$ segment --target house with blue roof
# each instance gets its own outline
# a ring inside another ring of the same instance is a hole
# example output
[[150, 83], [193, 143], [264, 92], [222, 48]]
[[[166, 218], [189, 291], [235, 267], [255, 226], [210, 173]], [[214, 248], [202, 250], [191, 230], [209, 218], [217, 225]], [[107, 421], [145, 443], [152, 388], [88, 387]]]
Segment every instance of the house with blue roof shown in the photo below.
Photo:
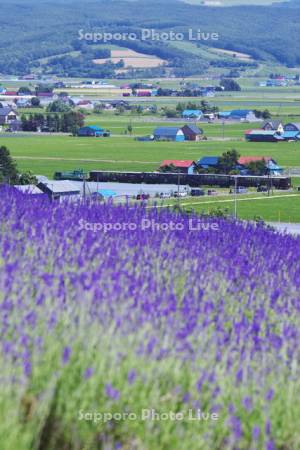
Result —
[[184, 133], [181, 128], [175, 127], [157, 127], [154, 131], [154, 139], [158, 141], [170, 141], [181, 142], [185, 141], [185, 137]]
[[221, 157], [215, 156], [205, 156], [203, 157], [197, 161], [197, 165], [205, 169], [214, 168], [218, 165], [220, 158]]
[[246, 110], [242, 109], [244, 110], [236, 110], [221, 112], [219, 112], [219, 118], [221, 118], [231, 120], [249, 121], [250, 122], [257, 121], [255, 114], [252, 110]]
[[110, 132], [109, 131], [104, 129], [97, 126], [86, 126], [79, 129], [77, 135], [80, 137], [108, 137], [110, 136]]
[[196, 109], [187, 109], [182, 112], [182, 118], [187, 119], [192, 119], [199, 120], [202, 118], [203, 114], [204, 113], [200, 110]]

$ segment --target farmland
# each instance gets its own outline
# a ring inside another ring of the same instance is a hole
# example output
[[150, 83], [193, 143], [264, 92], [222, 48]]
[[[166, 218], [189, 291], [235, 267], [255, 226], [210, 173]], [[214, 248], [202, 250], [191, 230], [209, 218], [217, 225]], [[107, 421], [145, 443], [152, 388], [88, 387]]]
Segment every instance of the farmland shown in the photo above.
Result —
[[[279, 164], [287, 168], [300, 166], [300, 143], [282, 143], [278, 144], [266, 143], [257, 144], [245, 142], [241, 140], [224, 140], [220, 139], [193, 143], [189, 142], [180, 143], [160, 142], [138, 142], [128, 136], [120, 136], [107, 139], [89, 139], [66, 136], [51, 136], [0, 137], [0, 143], [7, 146], [16, 160], [20, 169], [25, 170], [32, 169], [36, 173], [52, 176], [53, 170], [70, 169], [78, 166], [84, 169], [132, 170], [149, 171], [156, 169], [163, 159], [199, 159], [203, 156], [218, 155], [233, 148], [237, 150], [243, 155], [257, 156], [264, 155], [273, 157]], [[142, 124], [137, 129], [139, 134], [151, 133], [156, 124]], [[109, 127], [114, 132], [121, 133], [125, 123], [115, 121], [113, 126]], [[240, 126], [232, 128], [228, 133], [236, 136]], [[214, 131], [218, 136], [221, 132], [221, 126]], [[100, 122], [108, 127], [113, 122]], [[212, 131], [214, 126], [208, 125]]]
[[[237, 199], [237, 214], [239, 218], [245, 220], [262, 219], [267, 222], [300, 223], [300, 193], [282, 193], [276, 192], [271, 195], [254, 193], [246, 195], [239, 195]], [[221, 196], [214, 198], [203, 198], [181, 199], [179, 203], [180, 207], [183, 211], [192, 211], [199, 214], [217, 214], [219, 210], [226, 215], [233, 216], [235, 212], [235, 201], [233, 196]], [[166, 201], [157, 203], [158, 208], [166, 208], [178, 205], [178, 201]]]

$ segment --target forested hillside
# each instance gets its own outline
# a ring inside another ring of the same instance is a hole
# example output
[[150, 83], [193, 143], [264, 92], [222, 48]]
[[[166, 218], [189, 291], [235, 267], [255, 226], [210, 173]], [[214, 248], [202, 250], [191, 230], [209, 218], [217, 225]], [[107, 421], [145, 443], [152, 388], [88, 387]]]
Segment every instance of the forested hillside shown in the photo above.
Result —
[[[160, 31], [172, 31], [187, 33], [189, 28], [199, 29], [203, 32], [219, 33], [219, 41], [210, 40], [201, 44], [250, 54], [255, 60], [272, 60], [291, 66], [300, 64], [300, 6], [298, 1], [294, 0], [294, 7], [276, 6], [263, 7], [251, 6], [219, 8], [195, 6], [175, 1], [143, 1], [133, 2], [114, 0], [41, 0], [2, 0], [0, 12], [0, 73], [20, 74], [40, 65], [40, 58], [56, 57], [53, 61], [49, 60], [48, 67], [60, 67], [61, 71], [71, 71], [73, 75], [112, 76], [115, 68], [111, 63], [100, 67], [93, 64], [92, 59], [100, 56], [94, 46], [79, 40], [79, 29], [88, 32], [104, 31], [117, 32], [134, 32], [138, 34], [142, 28], [153, 28]], [[178, 74], [187, 75], [195, 70], [199, 73], [207, 67], [210, 62], [170, 46], [166, 43], [154, 41], [138, 42], [123, 42], [117, 44], [150, 54], [154, 54], [167, 60]]]

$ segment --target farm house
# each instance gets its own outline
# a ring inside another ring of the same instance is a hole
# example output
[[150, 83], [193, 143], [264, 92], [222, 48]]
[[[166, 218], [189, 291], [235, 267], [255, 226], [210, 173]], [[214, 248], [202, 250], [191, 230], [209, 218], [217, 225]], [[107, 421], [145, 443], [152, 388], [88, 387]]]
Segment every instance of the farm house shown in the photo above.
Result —
[[283, 175], [282, 174], [283, 170], [272, 157], [266, 156], [243, 156], [239, 158], [238, 162], [240, 166], [246, 166], [250, 164], [255, 162], [264, 161], [266, 169], [266, 174], [269, 173], [275, 176]]
[[164, 160], [161, 165], [159, 169], [165, 169], [171, 166], [172, 168], [174, 167], [180, 173], [194, 174], [196, 170], [197, 166], [197, 164], [192, 160]]

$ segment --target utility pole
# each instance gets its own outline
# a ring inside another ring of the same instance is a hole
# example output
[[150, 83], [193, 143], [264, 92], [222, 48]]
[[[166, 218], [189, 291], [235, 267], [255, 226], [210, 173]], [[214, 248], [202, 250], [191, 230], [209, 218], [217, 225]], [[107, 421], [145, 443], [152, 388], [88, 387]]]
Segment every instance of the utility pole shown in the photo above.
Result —
[[180, 195], [179, 197], [180, 191], [180, 174], [178, 171], [178, 180], [177, 195], [177, 199], [178, 209], [180, 205]]
[[86, 175], [84, 175], [83, 180], [83, 200], [85, 204], [86, 196]]
[[237, 218], [237, 193], [238, 181], [238, 177], [239, 176], [235, 175], [235, 180], [234, 197], [234, 216], [236, 220]]

